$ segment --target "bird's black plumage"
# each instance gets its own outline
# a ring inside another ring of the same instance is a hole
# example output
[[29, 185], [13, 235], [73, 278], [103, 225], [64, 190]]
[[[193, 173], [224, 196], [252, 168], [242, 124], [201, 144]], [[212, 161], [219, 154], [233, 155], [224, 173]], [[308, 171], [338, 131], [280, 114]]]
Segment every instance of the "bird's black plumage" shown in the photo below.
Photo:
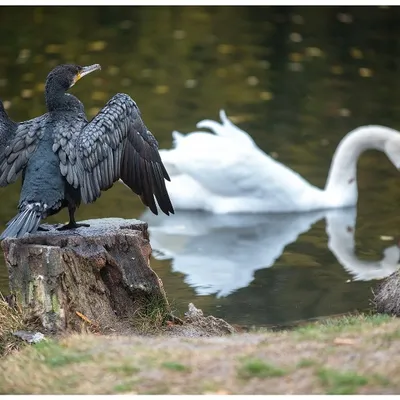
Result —
[[0, 101], [0, 157], [8, 143], [14, 135], [17, 127], [17, 123], [16, 123], [10, 119], [5, 110], [2, 101]]
[[[65, 92], [82, 76], [101, 67], [97, 65], [88, 67], [72, 65], [61, 65], [52, 70], [46, 80], [46, 103], [48, 112], [40, 117], [5, 128], [4, 135], [6, 146], [0, 153], [0, 186], [4, 186], [15, 181], [21, 172], [23, 177], [19, 208], [19, 214], [10, 221], [0, 239], [11, 236], [19, 237], [25, 233], [36, 231], [42, 219], [59, 211], [64, 207], [69, 208], [70, 222], [61, 229], [75, 228], [79, 226], [75, 221], [74, 214], [81, 201], [89, 203], [94, 201], [116, 181], [120, 179], [142, 198], [143, 203], [149, 207], [153, 213], [158, 214], [156, 202], [162, 211], [167, 215], [174, 212], [165, 184], [165, 179], [170, 180], [158, 152], [158, 143], [142, 121], [139, 109], [134, 101], [128, 95], [119, 93], [113, 97], [91, 122], [87, 122], [83, 105], [76, 97]], [[2, 127], [0, 118], [0, 135]]]

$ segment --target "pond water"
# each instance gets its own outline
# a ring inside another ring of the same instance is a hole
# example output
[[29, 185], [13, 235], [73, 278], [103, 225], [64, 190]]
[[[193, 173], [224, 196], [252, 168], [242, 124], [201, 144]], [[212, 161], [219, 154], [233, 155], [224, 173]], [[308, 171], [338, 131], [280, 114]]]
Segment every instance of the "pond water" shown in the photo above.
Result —
[[[199, 120], [206, 118], [217, 119], [220, 107], [242, 128], [249, 132], [261, 148], [301, 174], [314, 185], [324, 187], [332, 155], [340, 139], [350, 130], [362, 124], [381, 124], [400, 129], [400, 92], [397, 88], [400, 60], [397, 39], [400, 32], [399, 7], [41, 7], [0, 7], [0, 96], [14, 120], [27, 120], [45, 112], [43, 92], [46, 75], [58, 63], [72, 62], [84, 65], [100, 63], [103, 69], [81, 80], [71, 91], [84, 102], [88, 116], [93, 116], [114, 93], [126, 92], [135, 99], [150, 130], [156, 135], [161, 148], [171, 147], [171, 131], [191, 132]], [[160, 277], [175, 308], [182, 313], [190, 301], [203, 310], [237, 324], [254, 325], [285, 324], [293, 321], [365, 309], [376, 281], [394, 270], [399, 260], [398, 240], [400, 221], [400, 175], [383, 153], [370, 151], [361, 156], [358, 166], [359, 203], [356, 209], [295, 215], [257, 216], [213, 216], [200, 213], [177, 213], [174, 217], [154, 216], [145, 210], [138, 198], [118, 183], [94, 204], [81, 206], [77, 219], [108, 217], [140, 218], [149, 222], [154, 255], [150, 263]], [[0, 230], [16, 212], [20, 183], [0, 189]], [[0, 259], [0, 292], [8, 292], [6, 267]], [[68, 216], [65, 210], [48, 222], [65, 222]]]

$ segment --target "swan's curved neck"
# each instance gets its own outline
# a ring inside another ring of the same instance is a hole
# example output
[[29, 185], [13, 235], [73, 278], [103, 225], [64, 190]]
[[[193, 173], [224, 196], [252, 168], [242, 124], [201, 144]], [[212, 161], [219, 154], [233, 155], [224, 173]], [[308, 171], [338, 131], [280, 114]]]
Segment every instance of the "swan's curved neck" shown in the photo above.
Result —
[[350, 206], [356, 204], [358, 195], [357, 188], [357, 161], [362, 152], [368, 149], [375, 149], [383, 151], [387, 140], [395, 134], [400, 134], [396, 131], [382, 126], [363, 126], [348, 133], [339, 144], [334, 154], [325, 188], [325, 192], [330, 201], [334, 202], [336, 206]]

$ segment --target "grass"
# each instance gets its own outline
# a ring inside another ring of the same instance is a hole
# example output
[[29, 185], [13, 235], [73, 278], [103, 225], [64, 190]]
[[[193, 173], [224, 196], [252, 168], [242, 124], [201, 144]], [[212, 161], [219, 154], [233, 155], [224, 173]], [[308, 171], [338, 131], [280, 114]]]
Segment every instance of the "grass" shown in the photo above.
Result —
[[152, 334], [163, 331], [161, 328], [170, 315], [171, 311], [166, 304], [164, 299], [152, 296], [145, 302], [140, 306], [138, 308], [132, 320], [131, 319], [131, 324], [137, 329], [138, 333], [146, 335], [147, 334]]
[[344, 372], [331, 369], [324, 368], [317, 371], [317, 375], [323, 385], [323, 386], [327, 388], [327, 394], [335, 394], [339, 395], [348, 394], [355, 394], [359, 388], [368, 384], [368, 380], [367, 378], [356, 373], [351, 371]]
[[18, 307], [14, 308], [10, 307], [0, 292], [0, 357], [7, 355], [23, 347], [26, 344], [18, 338], [11, 334], [18, 330], [22, 330], [25, 328], [24, 317], [23, 313]]
[[71, 364], [84, 362], [91, 359], [91, 355], [81, 351], [78, 352], [73, 349], [66, 348], [62, 346], [54, 341], [50, 340], [46, 340], [39, 343], [34, 346], [34, 350], [43, 362], [47, 365], [51, 367], [60, 367], [65, 366]]
[[263, 378], [282, 376], [285, 375], [286, 371], [280, 368], [278, 368], [257, 358], [248, 359], [242, 360], [242, 364], [240, 366], [238, 372], [240, 378], [249, 379], [254, 377]]
[[115, 385], [113, 388], [113, 392], [118, 393], [122, 393], [131, 392], [133, 387], [134, 383], [130, 382], [125, 382]]
[[140, 371], [140, 368], [137, 367], [132, 365], [123, 364], [121, 365], [110, 366], [108, 369], [109, 372], [114, 373], [120, 374], [120, 373], [124, 375], [129, 376], [136, 374]]
[[297, 368], [305, 368], [312, 367], [318, 364], [316, 361], [317, 360], [309, 359], [301, 359], [297, 364]]
[[317, 339], [330, 334], [338, 334], [342, 332], [352, 333], [353, 332], [358, 332], [360, 324], [370, 327], [374, 326], [378, 326], [391, 320], [393, 317], [387, 315], [375, 314], [355, 314], [353, 315], [343, 316], [336, 318], [329, 318], [313, 323], [308, 323], [302, 326], [296, 327], [293, 331], [303, 338], [310, 338]]
[[170, 370], [177, 371], [188, 371], [189, 369], [189, 368], [182, 364], [178, 362], [174, 362], [166, 361], [161, 364], [162, 367]]
[[[154, 336], [105, 336], [90, 334], [73, 335], [28, 346], [3, 358], [0, 379], [0, 394], [205, 394], [337, 394], [366, 393], [395, 394], [400, 393], [400, 343], [399, 338], [400, 320], [390, 317], [359, 314], [301, 326], [293, 330], [276, 332], [268, 331], [247, 333], [215, 338], [179, 338], [162, 335]], [[13, 314], [15, 318], [7, 329], [19, 327], [19, 319]], [[162, 314], [153, 313], [149, 310], [154, 322], [159, 322]], [[1, 332], [6, 330], [2, 325]]]

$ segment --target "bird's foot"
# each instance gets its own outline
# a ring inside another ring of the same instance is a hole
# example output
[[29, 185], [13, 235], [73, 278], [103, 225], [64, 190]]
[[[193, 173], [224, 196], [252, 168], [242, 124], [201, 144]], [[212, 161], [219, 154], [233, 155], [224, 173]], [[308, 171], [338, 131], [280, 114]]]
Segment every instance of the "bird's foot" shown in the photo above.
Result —
[[69, 222], [68, 224], [62, 226], [62, 227], [56, 229], [60, 231], [73, 229], [81, 227], [90, 227], [90, 224], [83, 224], [73, 223]]

